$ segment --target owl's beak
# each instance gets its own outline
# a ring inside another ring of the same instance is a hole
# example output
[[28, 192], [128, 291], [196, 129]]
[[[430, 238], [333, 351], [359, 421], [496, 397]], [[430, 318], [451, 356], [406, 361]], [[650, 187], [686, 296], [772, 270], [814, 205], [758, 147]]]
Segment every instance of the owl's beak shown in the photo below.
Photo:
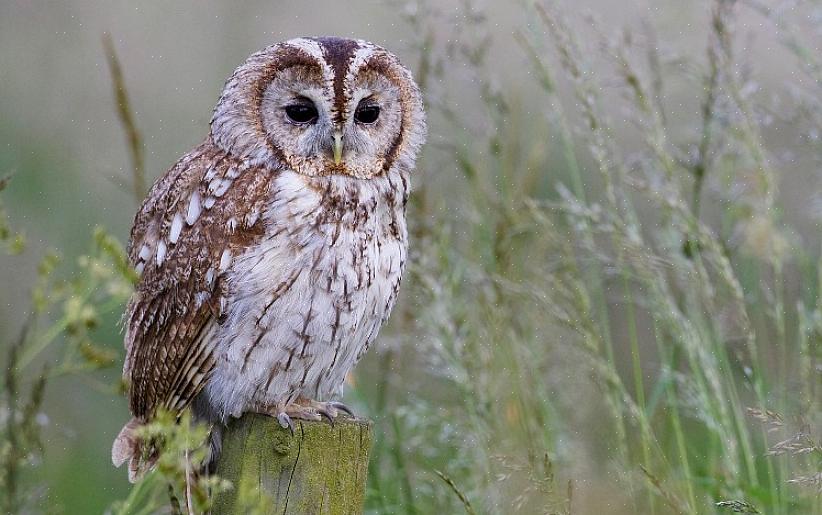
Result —
[[333, 157], [335, 165], [340, 165], [342, 158], [343, 144], [342, 140], [342, 136], [343, 136], [341, 131], [335, 131], [333, 135], [334, 140], [333, 145]]

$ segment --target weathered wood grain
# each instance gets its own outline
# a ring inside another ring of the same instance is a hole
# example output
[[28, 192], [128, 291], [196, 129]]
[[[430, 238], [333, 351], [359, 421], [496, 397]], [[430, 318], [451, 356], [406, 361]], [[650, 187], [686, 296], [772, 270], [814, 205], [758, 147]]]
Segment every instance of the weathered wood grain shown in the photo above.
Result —
[[294, 437], [285, 429], [280, 427], [276, 419], [260, 415], [248, 414], [231, 423], [224, 435], [222, 452], [215, 471], [217, 475], [231, 481], [235, 488], [217, 497], [212, 514], [246, 513], [261, 508], [263, 513], [290, 514], [358, 514], [362, 512], [366, 481], [371, 434], [371, 423], [364, 420], [339, 417], [334, 426], [326, 422], [296, 421]]

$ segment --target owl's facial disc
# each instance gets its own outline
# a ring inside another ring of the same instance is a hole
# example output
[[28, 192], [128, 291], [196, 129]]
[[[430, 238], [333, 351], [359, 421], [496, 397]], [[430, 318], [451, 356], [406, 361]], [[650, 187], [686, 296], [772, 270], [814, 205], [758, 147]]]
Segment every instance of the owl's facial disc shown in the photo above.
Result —
[[286, 168], [308, 176], [317, 177], [339, 174], [365, 179], [388, 173], [396, 164], [403, 169], [410, 169], [425, 137], [425, 118], [420, 93], [410, 74], [393, 55], [381, 48], [365, 41], [331, 37], [327, 38], [298, 38], [270, 46], [250, 56], [227, 81], [211, 121], [211, 137], [220, 148], [241, 159], [249, 159], [276, 169]]
[[[342, 38], [297, 38], [272, 47], [250, 57], [246, 64], [237, 69], [227, 84], [212, 121], [212, 130], [218, 142], [233, 153], [266, 159], [278, 168], [287, 167], [301, 174], [316, 177], [337, 174], [366, 179], [387, 173], [397, 161], [404, 167], [411, 166], [425, 134], [425, 122], [419, 92], [409, 73], [392, 54], [370, 43]], [[251, 102], [235, 97], [234, 92], [243, 88], [250, 93]]]
[[261, 117], [268, 141], [282, 156], [288, 165], [297, 172], [312, 176], [340, 174], [361, 178], [370, 178], [383, 172], [389, 155], [401, 132], [402, 118], [400, 89], [393, 82], [376, 70], [365, 65], [346, 75], [342, 88], [328, 77], [329, 70], [318, 66], [299, 65], [281, 70], [265, 89], [261, 101]]

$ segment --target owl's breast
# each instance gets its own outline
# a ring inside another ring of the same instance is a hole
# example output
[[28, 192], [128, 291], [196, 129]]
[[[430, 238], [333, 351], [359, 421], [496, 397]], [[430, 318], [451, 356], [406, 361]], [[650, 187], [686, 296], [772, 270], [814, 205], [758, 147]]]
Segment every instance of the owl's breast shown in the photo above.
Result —
[[206, 389], [221, 413], [238, 415], [253, 405], [289, 402], [298, 396], [322, 399], [338, 393], [346, 375], [374, 339], [394, 305], [406, 259], [407, 239], [404, 211], [407, 182], [401, 177], [384, 177], [368, 180], [337, 176], [309, 179], [292, 172], [284, 172], [273, 182], [270, 205], [264, 215], [265, 235], [260, 242], [234, 258], [228, 278], [227, 312], [219, 333], [218, 358], [214, 374]]

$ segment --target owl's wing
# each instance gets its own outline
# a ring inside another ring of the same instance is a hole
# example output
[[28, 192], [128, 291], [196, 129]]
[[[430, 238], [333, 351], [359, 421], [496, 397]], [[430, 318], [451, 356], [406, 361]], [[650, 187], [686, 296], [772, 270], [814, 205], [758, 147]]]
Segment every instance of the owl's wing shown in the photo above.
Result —
[[126, 312], [126, 359], [123, 376], [130, 385], [130, 406], [135, 417], [144, 421], [161, 407], [178, 413], [190, 403], [203, 386], [214, 364], [215, 333], [225, 308], [224, 273], [234, 256], [260, 239], [263, 233], [261, 216], [273, 171], [247, 165], [217, 149], [210, 138], [183, 158], [155, 182], [135, 219], [128, 250], [130, 261], [142, 276]]

